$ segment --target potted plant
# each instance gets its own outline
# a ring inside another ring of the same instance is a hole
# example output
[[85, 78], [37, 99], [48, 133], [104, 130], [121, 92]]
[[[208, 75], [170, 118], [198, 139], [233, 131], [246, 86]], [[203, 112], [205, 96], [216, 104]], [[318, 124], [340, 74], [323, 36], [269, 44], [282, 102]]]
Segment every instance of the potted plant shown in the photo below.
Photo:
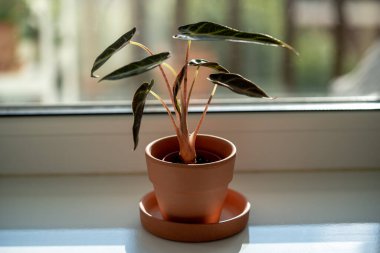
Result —
[[[126, 65], [101, 78], [100, 81], [107, 80], [116, 80], [141, 74], [154, 68], [158, 67], [167, 90], [171, 106], [159, 95], [153, 91], [154, 80], [144, 83], [138, 88], [133, 97], [132, 106], [134, 118], [133, 129], [134, 150], [137, 146], [140, 126], [143, 114], [145, 102], [148, 94], [159, 100], [167, 112], [174, 129], [175, 135], [167, 137], [154, 141], [147, 146], [145, 150], [149, 177], [153, 184], [159, 208], [164, 220], [179, 223], [202, 224], [213, 224], [218, 223], [223, 205], [228, 191], [228, 185], [232, 178], [236, 153], [236, 148], [230, 141], [215, 136], [199, 134], [200, 129], [212, 99], [218, 86], [222, 86], [236, 93], [252, 97], [272, 99], [261, 88], [249, 80], [238, 74], [230, 72], [220, 64], [203, 59], [189, 59], [189, 53], [192, 41], [201, 40], [220, 40], [236, 42], [256, 43], [287, 48], [295, 52], [291, 46], [269, 35], [245, 32], [210, 22], [201, 22], [178, 27], [178, 34], [172, 38], [187, 41], [187, 47], [184, 58], [184, 64], [178, 73], [169, 65], [165, 62], [170, 56], [170, 52], [154, 53], [146, 46], [131, 40], [136, 31], [136, 27], [126, 33], [109, 46], [96, 58], [91, 71], [91, 76], [96, 78], [95, 72], [115, 53], [128, 44], [139, 47], [146, 51], [148, 56], [141, 60]], [[207, 79], [214, 85], [198, 123], [193, 131], [188, 130], [188, 110], [193, 89], [197, 82], [197, 77], [201, 68], [209, 68], [216, 72], [209, 75]], [[176, 76], [174, 83], [169, 83], [165, 67]], [[195, 71], [194, 77], [189, 81], [188, 71]]]

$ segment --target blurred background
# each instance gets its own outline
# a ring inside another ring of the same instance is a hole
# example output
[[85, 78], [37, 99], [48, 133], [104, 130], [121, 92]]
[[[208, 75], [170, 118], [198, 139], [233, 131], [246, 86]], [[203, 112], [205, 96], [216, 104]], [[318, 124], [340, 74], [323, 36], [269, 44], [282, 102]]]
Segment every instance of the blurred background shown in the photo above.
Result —
[[[259, 85], [271, 95], [284, 98], [339, 99], [361, 98], [371, 100], [378, 100], [380, 93], [380, 0], [165, 0], [0, 0], [0, 105], [43, 105], [97, 103], [112, 103], [131, 100], [135, 90], [143, 82], [156, 78], [155, 91], [166, 99], [163, 80], [156, 69], [141, 76], [117, 81], [107, 81], [100, 83], [90, 77], [90, 70], [95, 59], [106, 47], [128, 30], [137, 27], [137, 32], [133, 40], [143, 43], [154, 52], [170, 51], [172, 55], [168, 62], [177, 70], [183, 65], [186, 42], [172, 39], [178, 26], [199, 21], [212, 21], [245, 31], [267, 33], [287, 42], [299, 51], [299, 57], [284, 49], [251, 44], [222, 42], [193, 42], [191, 49], [191, 57], [217, 61], [232, 72], [240, 73]], [[135, 46], [129, 45], [112, 58], [96, 74], [103, 75], [132, 61], [138, 60], [146, 56], [146, 52]], [[193, 98], [206, 99], [213, 86], [206, 79], [208, 72], [202, 71]], [[228, 99], [245, 99], [219, 87], [216, 98], [222, 101]], [[167, 71], [172, 81], [172, 75]]]

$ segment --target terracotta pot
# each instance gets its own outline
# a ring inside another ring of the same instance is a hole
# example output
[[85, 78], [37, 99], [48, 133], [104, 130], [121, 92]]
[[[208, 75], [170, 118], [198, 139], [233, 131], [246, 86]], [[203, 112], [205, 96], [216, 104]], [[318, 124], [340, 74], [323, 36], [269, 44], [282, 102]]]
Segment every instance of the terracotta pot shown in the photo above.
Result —
[[207, 135], [198, 135], [196, 142], [196, 150], [201, 150], [213, 153], [221, 158], [220, 160], [213, 162], [201, 164], [185, 164], [162, 161], [165, 156], [178, 150], [178, 142], [176, 136], [171, 136], [156, 140], [149, 144], [146, 148], [146, 158], [149, 177], [153, 185], [159, 208], [163, 217], [167, 220], [185, 223], [217, 223], [219, 220], [224, 201], [227, 193], [228, 185], [232, 179], [236, 154], [236, 147], [229, 141], [215, 136]]

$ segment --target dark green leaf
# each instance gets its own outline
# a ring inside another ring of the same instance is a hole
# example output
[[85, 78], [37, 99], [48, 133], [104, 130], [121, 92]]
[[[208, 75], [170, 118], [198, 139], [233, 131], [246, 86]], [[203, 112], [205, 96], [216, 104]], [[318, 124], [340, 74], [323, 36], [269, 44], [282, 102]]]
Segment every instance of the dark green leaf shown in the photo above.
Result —
[[106, 80], [117, 80], [137, 75], [143, 73], [152, 69], [158, 66], [164, 61], [169, 58], [170, 54], [169, 52], [165, 52], [157, 54], [145, 58], [139, 61], [134, 62], [127, 65], [118, 69], [104, 77], [99, 81]]
[[137, 28], [133, 28], [133, 29], [129, 31], [123, 35], [112, 44], [103, 51], [96, 59], [91, 70], [91, 77], [100, 77], [93, 74], [98, 69], [114, 54], [126, 45], [127, 45], [135, 33]]
[[229, 73], [217, 73], [215, 74], [211, 74], [208, 79], [209, 80], [215, 84], [225, 87], [236, 93], [246, 95], [251, 97], [266, 98], [272, 98], [269, 96], [260, 88], [258, 86], [247, 79], [237, 74]]
[[134, 151], [137, 147], [139, 138], [139, 132], [142, 118], [145, 104], [146, 98], [152, 87], [154, 83], [154, 79], [149, 83], [151, 84], [145, 83], [143, 83], [137, 90], [134, 95], [132, 103], [132, 109], [134, 117], [133, 126]]
[[255, 43], [282, 47], [287, 48], [297, 53], [292, 47], [284, 42], [269, 35], [258, 33], [251, 33], [240, 31], [239, 30], [222, 25], [210, 22], [200, 22], [193, 24], [185, 25], [178, 28], [179, 34], [175, 35], [174, 38], [188, 40], [225, 40], [229, 41], [238, 42]]
[[229, 71], [227, 69], [215, 62], [210, 62], [206, 60], [202, 59], [192, 59], [189, 63], [190, 66], [198, 66], [207, 67], [215, 70], [219, 72], [229, 73]]
[[173, 95], [175, 102], [175, 106], [178, 112], [180, 112], [180, 105], [177, 96], [179, 91], [184, 77], [186, 72], [187, 66], [187, 64], [185, 64], [182, 68], [180, 72], [178, 74], [174, 83], [173, 88]]

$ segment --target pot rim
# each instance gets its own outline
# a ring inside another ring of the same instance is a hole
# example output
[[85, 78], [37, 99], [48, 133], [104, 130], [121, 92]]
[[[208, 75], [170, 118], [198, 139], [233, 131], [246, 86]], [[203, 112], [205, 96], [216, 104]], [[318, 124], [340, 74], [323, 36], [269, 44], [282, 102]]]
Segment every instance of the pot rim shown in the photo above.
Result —
[[152, 159], [158, 162], [165, 163], [169, 166], [174, 166], [179, 167], [177, 166], [190, 167], [210, 167], [217, 166], [231, 159], [236, 156], [236, 147], [233, 142], [230, 141], [224, 138], [218, 136], [207, 134], [198, 134], [197, 138], [198, 137], [200, 136], [204, 137], [215, 138], [223, 141], [229, 144], [232, 148], [232, 150], [230, 154], [226, 157], [222, 159], [213, 162], [198, 164], [190, 164], [174, 163], [162, 160], [155, 157], [151, 154], [151, 147], [158, 142], [163, 140], [166, 139], [173, 138], [177, 138], [177, 136], [175, 135], [171, 135], [163, 137], [162, 137], [151, 142], [146, 146], [145, 150], [145, 154], [151, 158]]

